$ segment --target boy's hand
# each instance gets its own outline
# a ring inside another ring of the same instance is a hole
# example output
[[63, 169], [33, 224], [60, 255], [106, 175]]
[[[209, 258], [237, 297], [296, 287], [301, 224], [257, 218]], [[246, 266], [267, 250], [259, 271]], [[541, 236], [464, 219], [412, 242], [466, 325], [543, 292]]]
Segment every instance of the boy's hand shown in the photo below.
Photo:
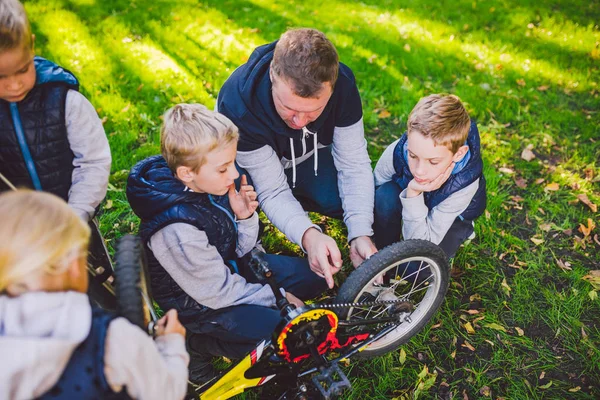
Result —
[[372, 255], [376, 253], [377, 249], [373, 243], [370, 237], [366, 236], [357, 237], [350, 242], [350, 251], [349, 255], [354, 267], [358, 267], [358, 266]]
[[252, 216], [258, 206], [257, 195], [252, 185], [248, 185], [245, 173], [241, 178], [240, 190], [238, 193], [235, 189], [235, 184], [231, 185], [228, 193], [230, 205], [237, 218], [240, 220], [246, 219]]
[[341, 254], [334, 239], [322, 233], [314, 228], [309, 228], [304, 234], [302, 240], [302, 245], [306, 252], [311, 270], [319, 276], [325, 279], [329, 288], [333, 288], [334, 284], [333, 275], [341, 270], [342, 262]]
[[407, 198], [415, 197], [419, 195], [423, 192], [430, 192], [438, 189], [446, 182], [455, 166], [455, 162], [451, 162], [444, 172], [430, 182], [424, 184], [420, 184], [414, 179], [411, 180], [408, 185], [406, 194]]
[[295, 296], [291, 293], [287, 291], [285, 296], [288, 302], [299, 308], [300, 307], [304, 306], [304, 302]]
[[179, 334], [185, 337], [186, 333], [186, 330], [183, 326], [178, 319], [178, 315], [176, 309], [171, 309], [160, 319], [156, 322], [156, 336], [160, 336], [170, 334], [172, 333]]

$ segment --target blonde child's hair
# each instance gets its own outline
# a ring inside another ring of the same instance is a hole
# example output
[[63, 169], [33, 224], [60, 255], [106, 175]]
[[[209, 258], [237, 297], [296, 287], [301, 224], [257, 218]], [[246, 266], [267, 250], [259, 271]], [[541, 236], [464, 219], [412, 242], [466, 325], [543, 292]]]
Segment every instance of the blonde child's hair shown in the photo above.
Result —
[[222, 114], [209, 110], [205, 106], [198, 104], [177, 104], [165, 112], [161, 131], [161, 152], [171, 170], [175, 173], [179, 166], [189, 167], [193, 172], [197, 172], [204, 163], [206, 154], [218, 147], [224, 146], [238, 139], [238, 129], [235, 124]]
[[32, 48], [33, 43], [31, 27], [26, 13], [24, 8], [20, 1], [16, 0], [0, 0], [0, 52], [17, 48], [22, 46], [22, 48]]
[[433, 94], [421, 99], [413, 109], [408, 118], [407, 128], [408, 136], [413, 132], [418, 132], [426, 137], [430, 137], [436, 145], [441, 145], [446, 146], [454, 155], [461, 146], [465, 144], [470, 128], [470, 118], [464, 106], [459, 98], [455, 95], [441, 94]]
[[62, 199], [52, 194], [24, 189], [0, 194], [0, 294], [12, 285], [22, 285], [42, 279], [45, 274], [60, 274], [67, 270], [74, 260], [86, 255], [90, 232], [90, 228]]

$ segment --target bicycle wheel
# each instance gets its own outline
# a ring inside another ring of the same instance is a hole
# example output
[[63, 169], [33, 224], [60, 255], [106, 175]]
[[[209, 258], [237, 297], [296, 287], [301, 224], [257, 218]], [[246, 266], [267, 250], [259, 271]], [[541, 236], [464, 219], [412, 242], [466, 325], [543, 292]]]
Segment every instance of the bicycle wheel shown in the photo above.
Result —
[[[449, 284], [449, 269], [446, 256], [440, 248], [429, 241], [419, 240], [408, 240], [390, 245], [372, 256], [351, 273], [341, 287], [335, 300], [336, 303], [350, 303], [387, 300], [402, 300], [411, 303], [411, 311], [402, 311], [398, 317], [397, 327], [388, 334], [371, 344], [355, 356], [361, 358], [369, 358], [379, 356], [394, 350], [405, 343], [428, 323], [442, 303]], [[389, 305], [378, 305], [369, 307], [351, 307], [344, 309], [340, 314], [340, 319], [351, 320], [372, 319], [388, 315]], [[380, 276], [384, 276], [383, 284], [376, 283]]]
[[115, 275], [117, 306], [117, 313], [124, 317], [132, 323], [147, 331], [153, 316], [153, 311], [150, 290], [149, 278], [147, 270], [144, 249], [139, 237], [131, 235], [126, 235], [119, 240], [116, 248], [115, 257]]

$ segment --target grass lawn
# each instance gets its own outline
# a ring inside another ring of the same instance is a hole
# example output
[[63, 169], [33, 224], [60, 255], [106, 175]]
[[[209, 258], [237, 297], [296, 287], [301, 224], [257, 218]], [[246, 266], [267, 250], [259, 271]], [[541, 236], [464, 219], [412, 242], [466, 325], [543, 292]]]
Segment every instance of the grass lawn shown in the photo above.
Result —
[[[369, 362], [355, 362], [346, 368], [355, 386], [347, 398], [388, 398], [600, 399], [600, 301], [588, 276], [591, 270], [600, 270], [600, 220], [596, 205], [600, 204], [600, 8], [599, 0], [491, 0], [487, 1], [391, 0], [300, 0], [131, 0], [34, 0], [25, 2], [36, 38], [37, 53], [71, 69], [80, 79], [83, 92], [97, 108], [112, 146], [113, 166], [108, 195], [101, 214], [102, 229], [110, 243], [125, 233], [136, 232], [137, 222], [123, 193], [129, 169], [135, 162], [159, 152], [160, 114], [177, 102], [200, 102], [212, 108], [220, 87], [231, 72], [246, 59], [255, 46], [274, 40], [289, 27], [310, 26], [324, 31], [336, 45], [342, 61], [353, 69], [362, 95], [365, 125], [373, 166], [385, 147], [405, 130], [407, 115], [421, 96], [438, 92], [453, 92], [464, 101], [481, 130], [488, 191], [488, 211], [476, 223], [477, 238], [455, 258], [448, 298], [431, 324], [400, 351]], [[263, 240], [270, 252], [301, 253], [270, 225]], [[343, 224], [315, 216], [317, 222], [346, 249]]]

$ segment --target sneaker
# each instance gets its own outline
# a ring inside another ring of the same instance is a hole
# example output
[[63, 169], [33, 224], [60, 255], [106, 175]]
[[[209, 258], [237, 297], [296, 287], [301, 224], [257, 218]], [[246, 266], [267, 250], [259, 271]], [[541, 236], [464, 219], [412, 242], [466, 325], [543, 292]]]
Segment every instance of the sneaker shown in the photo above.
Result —
[[219, 375], [213, 366], [212, 361], [212, 356], [208, 355], [203, 355], [196, 353], [190, 353], [190, 363], [188, 367], [189, 375], [189, 381], [194, 385], [200, 387], [209, 382]]

